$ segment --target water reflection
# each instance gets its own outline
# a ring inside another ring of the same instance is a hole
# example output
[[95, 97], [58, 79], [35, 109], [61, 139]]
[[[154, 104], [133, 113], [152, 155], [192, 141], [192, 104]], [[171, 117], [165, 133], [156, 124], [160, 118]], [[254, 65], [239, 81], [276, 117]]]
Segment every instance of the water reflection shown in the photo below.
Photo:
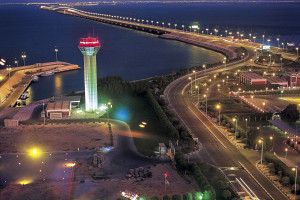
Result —
[[56, 75], [54, 75], [54, 96], [58, 96], [62, 95], [62, 87], [63, 83], [62, 82], [62, 78], [60, 74]]

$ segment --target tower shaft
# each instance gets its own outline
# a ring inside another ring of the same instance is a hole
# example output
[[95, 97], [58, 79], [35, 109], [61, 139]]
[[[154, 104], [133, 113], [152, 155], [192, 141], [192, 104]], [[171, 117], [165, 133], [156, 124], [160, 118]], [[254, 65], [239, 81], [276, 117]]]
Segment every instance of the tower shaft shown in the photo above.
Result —
[[94, 111], [98, 109], [98, 102], [97, 81], [97, 72], [96, 55], [100, 48], [101, 47], [99, 41], [95, 38], [87, 37], [89, 38], [84, 38], [80, 41], [79, 46], [80, 51], [81, 51], [84, 56], [84, 74], [85, 96], [85, 110], [88, 111]]
[[84, 72], [85, 92], [85, 105], [86, 111], [93, 111], [97, 109], [98, 107], [98, 102], [97, 83], [97, 70], [96, 59], [96, 55], [90, 56], [85, 55], [84, 58]]

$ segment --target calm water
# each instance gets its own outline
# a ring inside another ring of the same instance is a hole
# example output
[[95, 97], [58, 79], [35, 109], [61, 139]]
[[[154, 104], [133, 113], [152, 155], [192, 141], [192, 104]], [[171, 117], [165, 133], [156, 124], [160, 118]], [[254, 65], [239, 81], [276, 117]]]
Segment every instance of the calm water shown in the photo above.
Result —
[[[27, 55], [26, 63], [31, 64], [39, 62], [55, 61], [54, 47], [57, 46], [59, 50], [58, 54], [59, 60], [77, 64], [83, 68], [83, 58], [77, 47], [80, 38], [92, 35], [93, 31], [100, 41], [102, 46], [98, 54], [98, 77], [110, 75], [120, 75], [127, 80], [131, 80], [169, 73], [185, 67], [215, 62], [222, 59], [222, 55], [203, 49], [174, 41], [163, 40], [154, 35], [68, 16], [39, 9], [34, 6], [0, 6], [0, 58], [6, 58], [8, 64], [12, 64], [15, 57], [22, 63], [20, 58], [21, 52], [25, 51]], [[269, 36], [273, 42], [279, 34], [282, 41], [299, 43], [300, 37], [300, 19], [299, 4], [257, 5], [240, 4], [236, 5], [205, 4], [187, 5], [178, 4], [164, 5], [153, 5], [139, 4], [137, 5], [112, 5], [89, 7], [78, 7], [84, 10], [115, 15], [127, 16], [142, 19], [175, 23], [187, 26], [197, 22], [201, 27], [217, 28], [221, 30], [245, 31], [245, 35], [249, 33], [260, 35], [264, 34]], [[63, 73], [48, 77], [40, 78], [39, 82], [31, 85], [29, 89], [33, 100], [64, 94], [69, 92], [83, 89], [83, 69], [78, 71]]]

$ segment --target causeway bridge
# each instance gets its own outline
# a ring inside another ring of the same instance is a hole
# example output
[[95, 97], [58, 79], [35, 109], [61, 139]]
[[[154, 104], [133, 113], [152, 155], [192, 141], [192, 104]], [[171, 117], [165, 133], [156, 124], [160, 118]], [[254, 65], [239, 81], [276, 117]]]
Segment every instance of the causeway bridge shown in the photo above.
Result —
[[77, 17], [100, 22], [123, 27], [127, 28], [159, 35], [160, 38], [175, 40], [187, 43], [193, 45], [209, 49], [221, 53], [227, 57], [227, 61], [237, 58], [238, 56], [235, 50], [236, 48], [233, 42], [225, 39], [227, 38], [215, 36], [202, 34], [183, 30], [175, 29], [168, 27], [155, 25], [157, 22], [149, 21], [147, 19], [147, 23], [142, 21], [138, 22], [127, 20], [129, 18], [108, 15], [97, 13], [88, 12], [74, 8], [66, 7], [61, 7], [41, 6], [41, 9], [43, 9], [63, 14]]

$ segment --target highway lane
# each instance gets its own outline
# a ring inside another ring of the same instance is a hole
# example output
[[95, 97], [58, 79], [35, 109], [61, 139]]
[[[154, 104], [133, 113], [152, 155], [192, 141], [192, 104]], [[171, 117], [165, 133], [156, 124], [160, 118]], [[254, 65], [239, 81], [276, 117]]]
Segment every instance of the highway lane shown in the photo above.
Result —
[[[246, 170], [242, 169], [242, 170], [235, 171], [235, 175], [246, 181], [249, 186], [260, 199], [286, 199], [286, 197], [263, 175], [259, 172], [253, 163], [252, 163], [220, 132], [218, 128], [201, 113], [193, 104], [187, 94], [187, 89], [188, 91], [190, 82], [186, 75], [176, 80], [167, 87], [164, 94], [165, 98], [171, 107], [187, 127], [193, 135], [194, 137], [198, 137], [199, 141], [206, 150], [206, 153], [202, 153], [202, 160], [208, 160], [209, 163], [214, 164], [219, 167], [245, 167]], [[200, 72], [197, 77], [203, 76]], [[259, 184], [254, 181], [259, 180]], [[249, 171], [250, 175], [245, 170]]]

